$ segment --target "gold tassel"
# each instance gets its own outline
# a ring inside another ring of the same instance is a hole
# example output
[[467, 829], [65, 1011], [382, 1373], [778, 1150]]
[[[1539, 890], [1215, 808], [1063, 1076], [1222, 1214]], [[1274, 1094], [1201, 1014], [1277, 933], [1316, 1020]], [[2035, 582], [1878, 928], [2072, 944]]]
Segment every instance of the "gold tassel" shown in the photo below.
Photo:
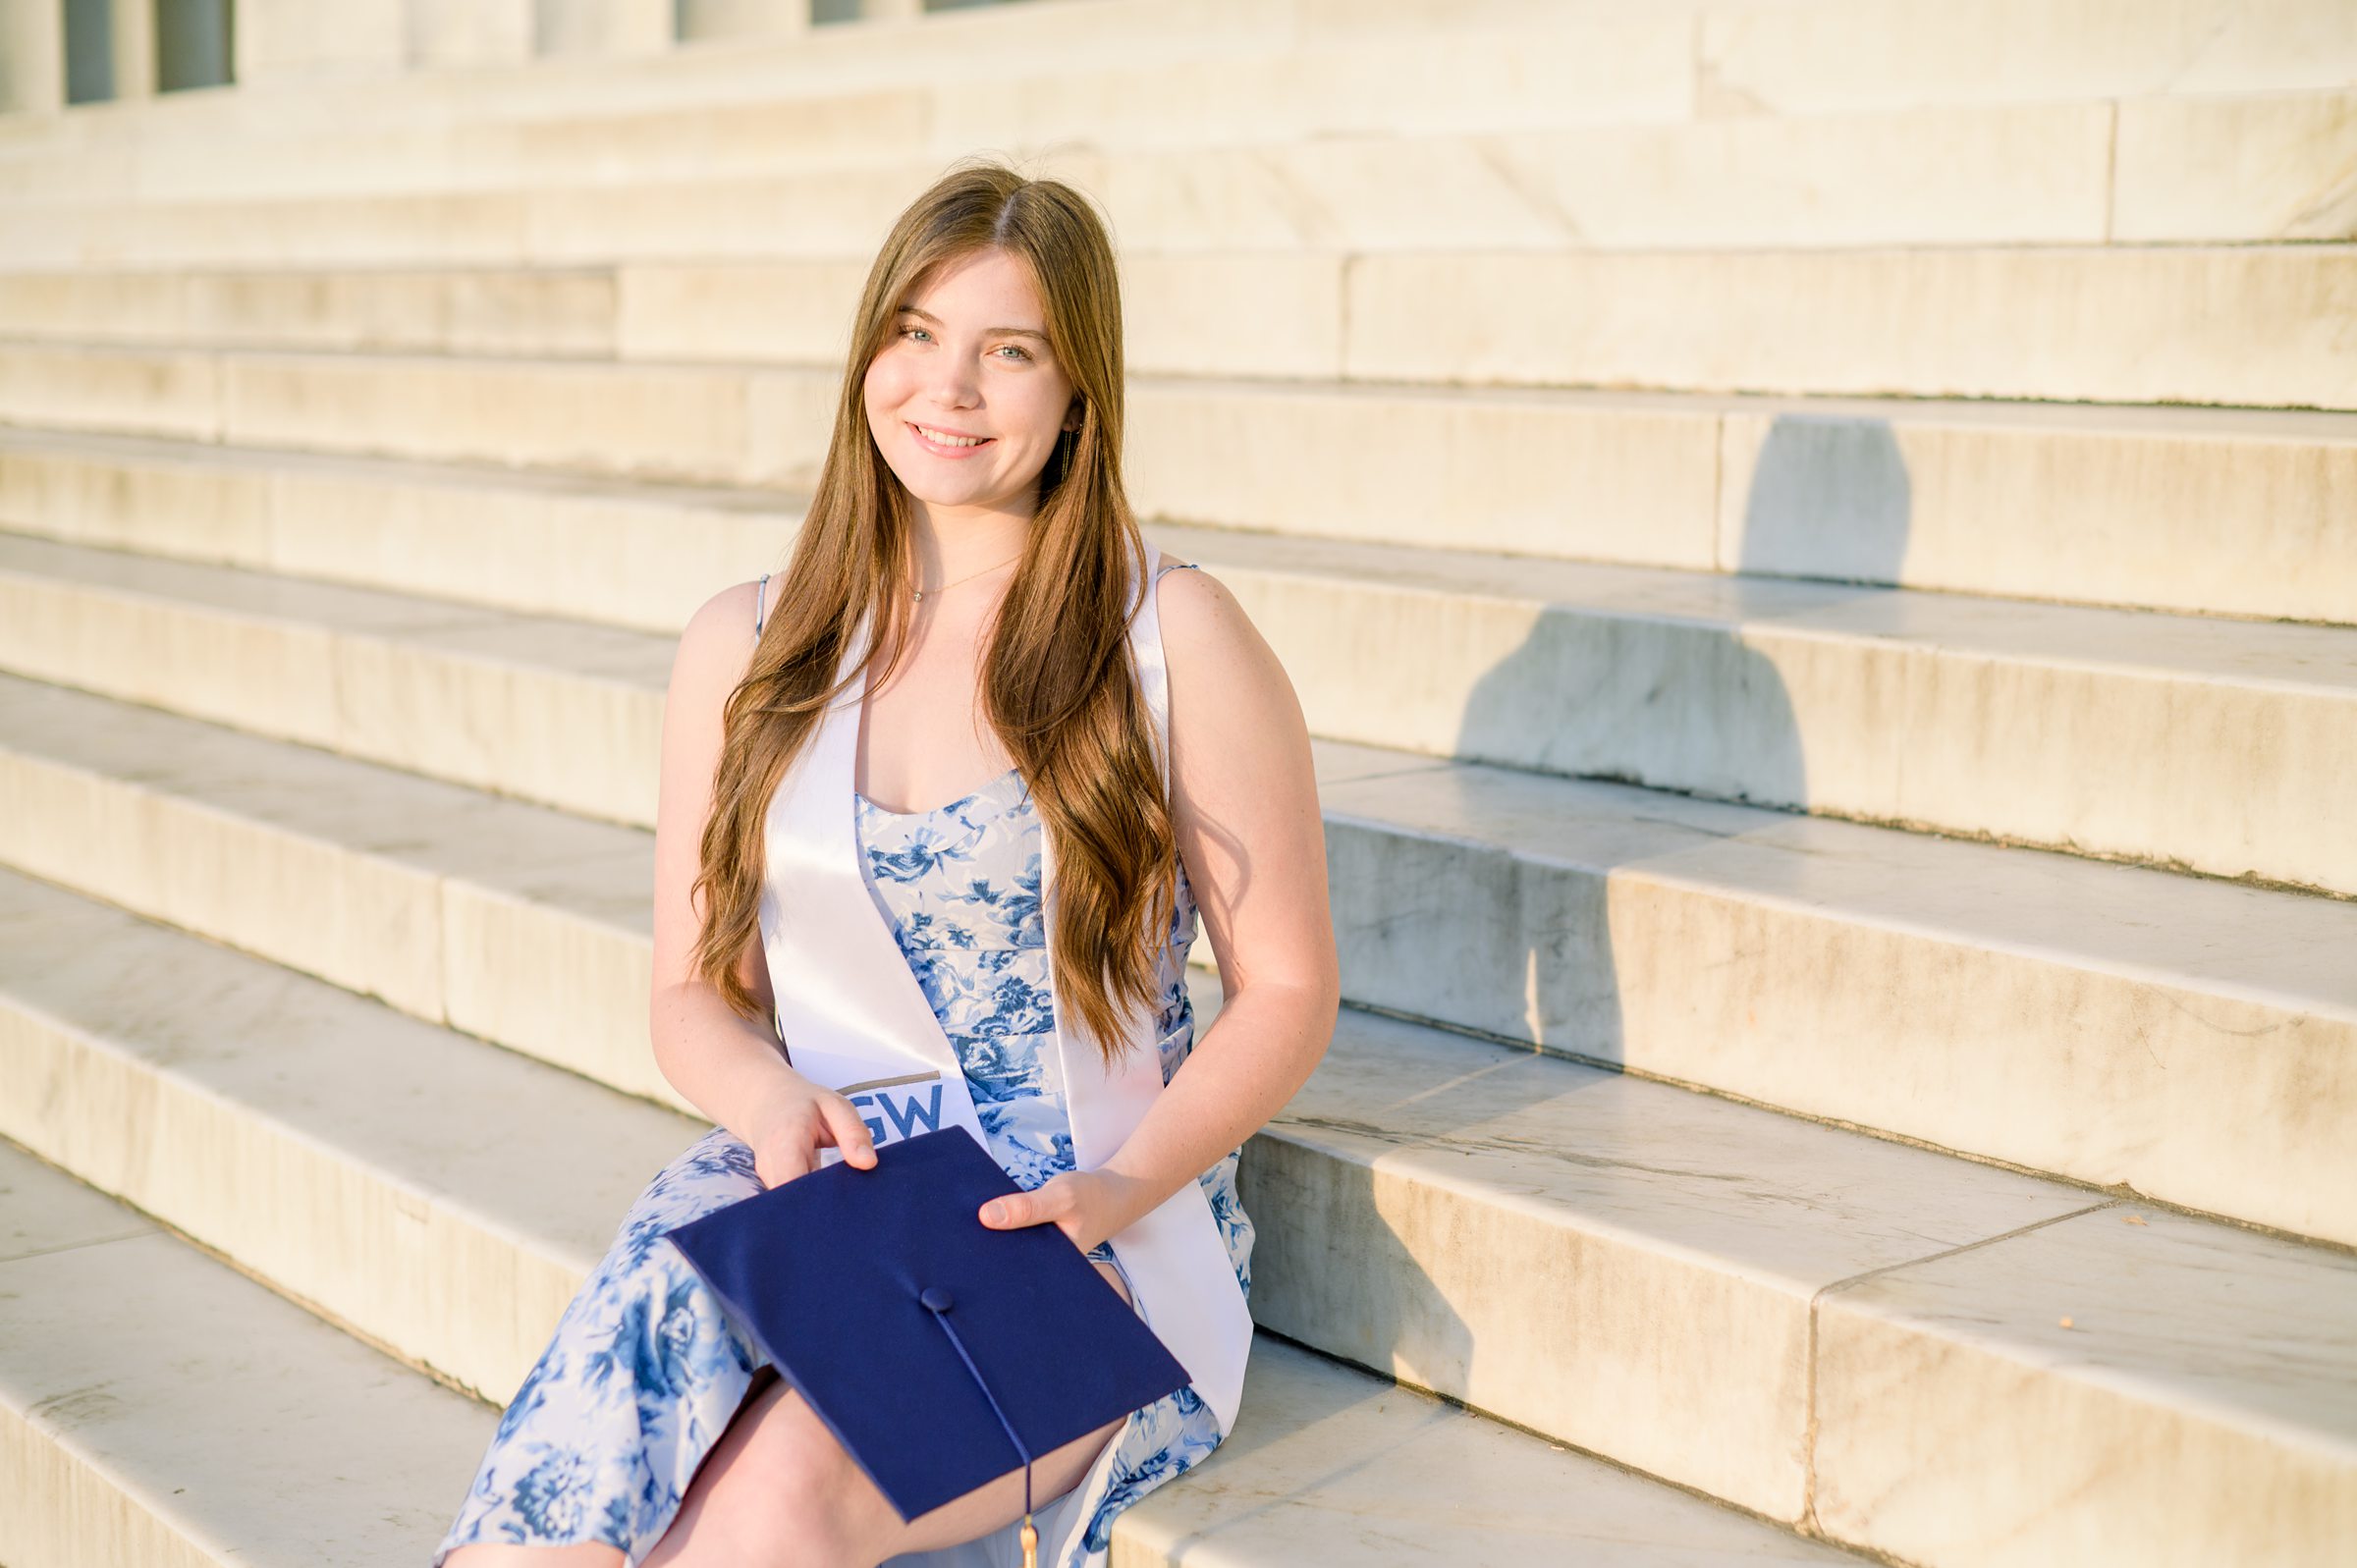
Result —
[[1031, 1516], [1026, 1512], [1019, 1537], [1022, 1552], [1023, 1568], [1037, 1568], [1037, 1554], [1038, 1533], [1032, 1522]]

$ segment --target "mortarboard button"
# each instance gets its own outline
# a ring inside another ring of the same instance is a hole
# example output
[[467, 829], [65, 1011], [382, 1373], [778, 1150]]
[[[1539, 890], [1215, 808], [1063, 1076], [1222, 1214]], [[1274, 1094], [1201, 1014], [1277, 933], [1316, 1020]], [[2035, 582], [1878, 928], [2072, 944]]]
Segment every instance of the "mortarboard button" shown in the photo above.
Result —
[[919, 1304], [936, 1315], [946, 1313], [952, 1309], [954, 1302], [950, 1293], [938, 1286], [926, 1287], [919, 1295]]

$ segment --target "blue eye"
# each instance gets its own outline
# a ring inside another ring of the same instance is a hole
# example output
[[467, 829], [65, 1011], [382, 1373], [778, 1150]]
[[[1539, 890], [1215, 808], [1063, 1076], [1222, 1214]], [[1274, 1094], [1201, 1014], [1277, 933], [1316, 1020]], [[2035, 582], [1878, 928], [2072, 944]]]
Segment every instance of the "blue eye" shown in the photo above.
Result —
[[[904, 339], [922, 336], [929, 340], [929, 330], [921, 326], [912, 325], [899, 329], [898, 336]], [[1015, 354], [1020, 361], [1028, 362], [1036, 357], [1027, 350], [1014, 343], [1000, 346], [1002, 350], [1009, 351]]]

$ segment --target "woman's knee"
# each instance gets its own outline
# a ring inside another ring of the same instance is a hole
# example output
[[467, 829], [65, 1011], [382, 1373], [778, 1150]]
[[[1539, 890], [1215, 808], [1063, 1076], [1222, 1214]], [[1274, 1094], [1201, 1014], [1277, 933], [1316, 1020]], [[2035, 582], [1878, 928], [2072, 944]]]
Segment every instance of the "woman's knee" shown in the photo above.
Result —
[[627, 1236], [634, 1231], [661, 1233], [726, 1205], [764, 1190], [753, 1166], [751, 1151], [725, 1129], [717, 1128], [683, 1152], [649, 1180], [627, 1211], [617, 1235]]
[[806, 1565], [864, 1561], [881, 1532], [898, 1520], [887, 1502], [801, 1398], [782, 1383], [773, 1383], [747, 1401], [694, 1478], [688, 1504], [696, 1515], [694, 1527], [734, 1545], [726, 1560], [766, 1568], [802, 1568]]

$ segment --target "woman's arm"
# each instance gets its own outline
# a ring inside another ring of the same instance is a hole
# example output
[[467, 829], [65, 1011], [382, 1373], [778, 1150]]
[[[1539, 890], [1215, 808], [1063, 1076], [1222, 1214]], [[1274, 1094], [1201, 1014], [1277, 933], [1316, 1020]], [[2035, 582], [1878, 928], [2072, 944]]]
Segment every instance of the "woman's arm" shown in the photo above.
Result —
[[1220, 969], [1223, 1009], [1126, 1142], [1096, 1170], [1060, 1176], [1033, 1192], [998, 1200], [983, 1209], [984, 1223], [1003, 1228], [1055, 1221], [1084, 1250], [1125, 1228], [1212, 1165], [1274, 1115], [1307, 1079], [1325, 1053], [1339, 1007], [1339, 965], [1328, 898], [1323, 830], [1305, 723], [1294, 692], [1279, 661], [1224, 585], [1199, 569], [1170, 572], [1157, 586], [1171, 688], [1174, 817], [1178, 845]]
[[[747, 582], [723, 591], [701, 606], [683, 632], [673, 666], [664, 709], [656, 836], [649, 1031], [658, 1067], [685, 1099], [754, 1150], [757, 1173], [768, 1186], [814, 1169], [821, 1146], [839, 1145], [850, 1162], [866, 1167], [874, 1162], [868, 1130], [849, 1101], [813, 1086], [791, 1068], [772, 1026], [738, 1015], [711, 983], [688, 973], [690, 955], [702, 928], [703, 910], [690, 899], [722, 739], [724, 705], [749, 666], [756, 585]], [[738, 972], [768, 1016], [775, 1011], [766, 961], [756, 938], [739, 956]]]

